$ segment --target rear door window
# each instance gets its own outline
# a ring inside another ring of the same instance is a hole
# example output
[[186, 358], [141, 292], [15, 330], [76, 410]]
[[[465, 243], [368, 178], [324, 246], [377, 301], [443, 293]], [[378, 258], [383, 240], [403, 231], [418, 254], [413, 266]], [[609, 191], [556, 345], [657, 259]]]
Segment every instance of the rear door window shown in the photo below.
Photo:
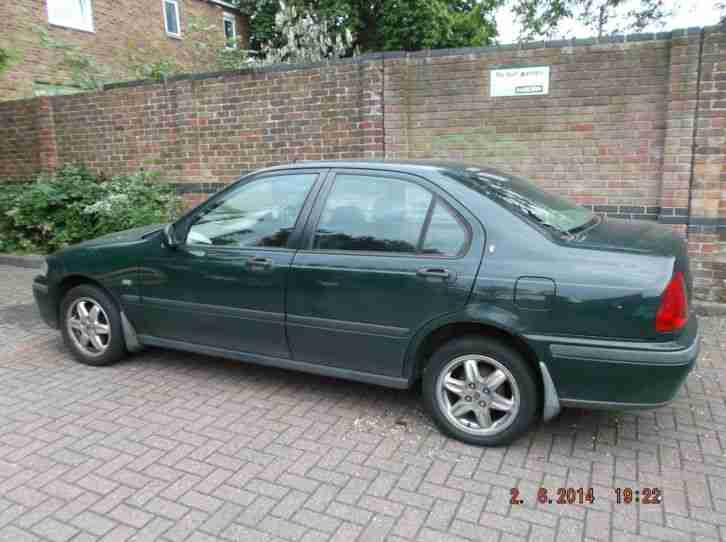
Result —
[[398, 179], [354, 174], [338, 174], [327, 200], [315, 234], [313, 248], [323, 250], [370, 251], [413, 253], [418, 252], [421, 235], [433, 197], [430, 192], [414, 183]]

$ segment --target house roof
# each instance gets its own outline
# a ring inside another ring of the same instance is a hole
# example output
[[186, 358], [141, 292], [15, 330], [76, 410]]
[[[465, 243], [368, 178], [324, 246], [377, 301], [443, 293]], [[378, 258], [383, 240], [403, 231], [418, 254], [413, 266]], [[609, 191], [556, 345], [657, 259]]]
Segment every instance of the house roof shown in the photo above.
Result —
[[230, 9], [237, 11], [239, 11], [239, 10], [238, 6], [237, 6], [231, 2], [226, 1], [222, 0], [202, 0], [214, 4], [215, 4], [225, 8]]

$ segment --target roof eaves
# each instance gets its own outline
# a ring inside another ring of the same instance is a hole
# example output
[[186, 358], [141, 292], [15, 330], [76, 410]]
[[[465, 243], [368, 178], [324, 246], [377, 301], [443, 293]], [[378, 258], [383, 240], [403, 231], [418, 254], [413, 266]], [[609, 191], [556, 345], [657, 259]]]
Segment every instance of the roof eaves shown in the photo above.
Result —
[[215, 4], [225, 8], [230, 9], [237, 11], [239, 11], [239, 7], [234, 4], [233, 3], [222, 0], [204, 0], [202, 1], [207, 1], [209, 3]]

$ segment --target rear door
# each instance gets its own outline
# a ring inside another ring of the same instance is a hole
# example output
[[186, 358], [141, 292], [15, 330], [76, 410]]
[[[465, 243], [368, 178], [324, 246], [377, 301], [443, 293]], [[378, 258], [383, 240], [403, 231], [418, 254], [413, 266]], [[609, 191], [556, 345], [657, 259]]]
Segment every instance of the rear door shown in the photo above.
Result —
[[401, 377], [404, 353], [413, 333], [428, 321], [440, 315], [462, 309], [467, 301], [482, 254], [483, 230], [467, 212], [429, 181], [415, 176], [374, 170], [332, 170], [309, 218], [301, 248], [294, 257], [289, 276], [287, 300], [287, 333], [293, 359], [361, 372]]

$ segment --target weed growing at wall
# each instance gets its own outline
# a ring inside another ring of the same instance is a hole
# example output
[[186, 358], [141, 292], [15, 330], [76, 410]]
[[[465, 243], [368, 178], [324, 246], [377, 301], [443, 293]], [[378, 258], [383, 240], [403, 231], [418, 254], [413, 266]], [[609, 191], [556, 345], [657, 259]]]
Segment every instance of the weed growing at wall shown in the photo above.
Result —
[[140, 171], [131, 175], [122, 175], [109, 178], [92, 174], [82, 166], [65, 165], [52, 175], [42, 175], [29, 183], [5, 184], [0, 194], [0, 252], [5, 251], [48, 253], [68, 245], [109, 233], [143, 225], [166, 222], [178, 215], [181, 209], [181, 202], [170, 185], [158, 181], [156, 174]]

